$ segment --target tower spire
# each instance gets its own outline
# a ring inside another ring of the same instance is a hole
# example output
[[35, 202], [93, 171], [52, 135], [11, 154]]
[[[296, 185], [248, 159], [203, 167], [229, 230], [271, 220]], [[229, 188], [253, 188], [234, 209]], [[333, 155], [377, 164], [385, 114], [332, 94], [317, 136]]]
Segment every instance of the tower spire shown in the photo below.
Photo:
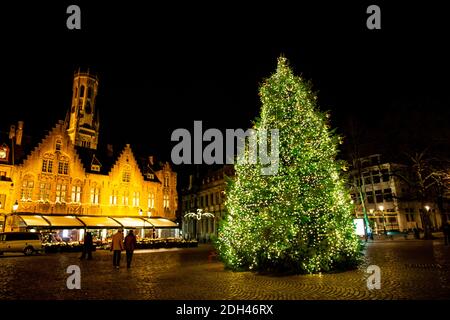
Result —
[[85, 72], [82, 72], [79, 67], [78, 71], [74, 74], [72, 103], [70, 111], [70, 118], [67, 131], [73, 143], [76, 145], [93, 149], [97, 149], [98, 137], [99, 134], [96, 116], [98, 111], [95, 106], [98, 87], [98, 80], [97, 76], [90, 74], [89, 69]]

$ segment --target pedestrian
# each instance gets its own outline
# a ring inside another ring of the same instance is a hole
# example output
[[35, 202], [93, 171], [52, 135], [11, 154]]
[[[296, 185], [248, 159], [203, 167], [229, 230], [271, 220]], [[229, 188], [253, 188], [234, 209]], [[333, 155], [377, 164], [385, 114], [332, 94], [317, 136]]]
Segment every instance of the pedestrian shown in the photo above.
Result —
[[130, 268], [133, 254], [134, 251], [136, 246], [136, 237], [134, 234], [133, 230], [130, 230], [124, 241], [124, 245], [126, 252], [127, 264], [127, 268]]
[[121, 252], [124, 248], [123, 245], [123, 230], [119, 229], [116, 234], [113, 235], [112, 240], [111, 246], [110, 250], [113, 251], [113, 266], [117, 269], [119, 269], [120, 264]]
[[450, 227], [449, 222], [445, 222], [443, 226], [444, 239], [445, 245], [447, 245], [449, 244], [450, 232]]
[[84, 239], [84, 242], [82, 250], [82, 254], [80, 258], [80, 260], [85, 259], [87, 255], [87, 259], [92, 261], [93, 240], [91, 232], [87, 232]]

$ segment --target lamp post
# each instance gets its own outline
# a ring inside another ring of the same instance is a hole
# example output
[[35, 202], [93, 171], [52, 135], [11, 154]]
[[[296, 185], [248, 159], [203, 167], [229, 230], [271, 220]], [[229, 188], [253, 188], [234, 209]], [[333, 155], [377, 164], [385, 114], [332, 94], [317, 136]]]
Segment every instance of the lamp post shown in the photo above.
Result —
[[[430, 211], [430, 206], [426, 205], [424, 207], [426, 210], [427, 214], [427, 218], [429, 222], [431, 222]], [[435, 218], [435, 226], [433, 227], [436, 227], [437, 226], [437, 222]]]
[[[17, 200], [16, 200], [12, 207], [12, 213], [14, 214], [18, 209], [19, 205]], [[7, 215], [5, 215], [5, 220], [3, 226], [3, 233], [5, 230], [7, 219]]]
[[386, 227], [384, 212], [384, 206], [382, 205], [380, 205], [379, 208], [381, 210], [382, 214], [383, 224], [384, 234], [387, 234]]

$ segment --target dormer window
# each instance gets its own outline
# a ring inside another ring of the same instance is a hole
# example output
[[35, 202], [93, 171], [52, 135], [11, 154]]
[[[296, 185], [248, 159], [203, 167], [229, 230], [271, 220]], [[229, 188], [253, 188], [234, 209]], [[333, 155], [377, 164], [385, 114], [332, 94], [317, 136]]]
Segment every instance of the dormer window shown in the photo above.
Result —
[[100, 172], [100, 166], [95, 164], [92, 164], [91, 167], [91, 171]]
[[154, 174], [152, 173], [147, 173], [147, 178], [150, 179], [154, 179]]
[[61, 151], [62, 143], [61, 139], [57, 139], [55, 145], [55, 150], [57, 151]]

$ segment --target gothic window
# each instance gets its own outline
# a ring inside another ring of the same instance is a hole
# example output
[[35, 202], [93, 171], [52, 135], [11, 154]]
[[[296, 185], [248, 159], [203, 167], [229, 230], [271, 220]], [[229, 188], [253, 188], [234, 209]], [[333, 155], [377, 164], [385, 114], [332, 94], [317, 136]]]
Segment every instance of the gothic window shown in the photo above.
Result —
[[169, 177], [167, 174], [164, 179], [164, 187], [169, 187]]
[[110, 196], [110, 204], [113, 205], [117, 205], [118, 193], [118, 191], [117, 190], [113, 190]]
[[67, 191], [67, 186], [66, 184], [58, 183], [56, 187], [56, 202], [63, 203], [67, 202], [66, 201]]
[[83, 84], [80, 88], [80, 97], [84, 97], [84, 94], [85, 88]]
[[71, 201], [75, 203], [80, 203], [81, 201], [81, 186], [75, 185], [73, 187], [72, 185], [72, 190]]
[[39, 200], [44, 201], [49, 201], [50, 197], [51, 184], [46, 182], [41, 182], [39, 185]]
[[90, 193], [91, 204], [99, 204], [99, 199], [100, 189], [97, 187], [92, 187]]
[[88, 102], [90, 101], [86, 102], [85, 110], [86, 114], [91, 114], [92, 110], [90, 102]]
[[87, 96], [87, 98], [91, 99], [92, 97], [92, 88], [90, 87], [88, 87]]
[[164, 195], [163, 200], [163, 205], [165, 209], [169, 209], [169, 195], [165, 194], [167, 195]]
[[138, 207], [140, 204], [140, 192], [134, 192], [133, 195], [133, 205], [134, 207]]
[[129, 202], [128, 203], [129, 197], [129, 192], [127, 189], [125, 192], [124, 190], [123, 199], [123, 204], [124, 206], [128, 206]]
[[150, 209], [154, 209], [155, 205], [155, 195], [153, 193], [149, 193], [148, 196], [148, 208]]
[[22, 183], [21, 198], [22, 201], [31, 201], [32, 199], [33, 190], [34, 186], [34, 182], [31, 177], [28, 177], [24, 179]]

